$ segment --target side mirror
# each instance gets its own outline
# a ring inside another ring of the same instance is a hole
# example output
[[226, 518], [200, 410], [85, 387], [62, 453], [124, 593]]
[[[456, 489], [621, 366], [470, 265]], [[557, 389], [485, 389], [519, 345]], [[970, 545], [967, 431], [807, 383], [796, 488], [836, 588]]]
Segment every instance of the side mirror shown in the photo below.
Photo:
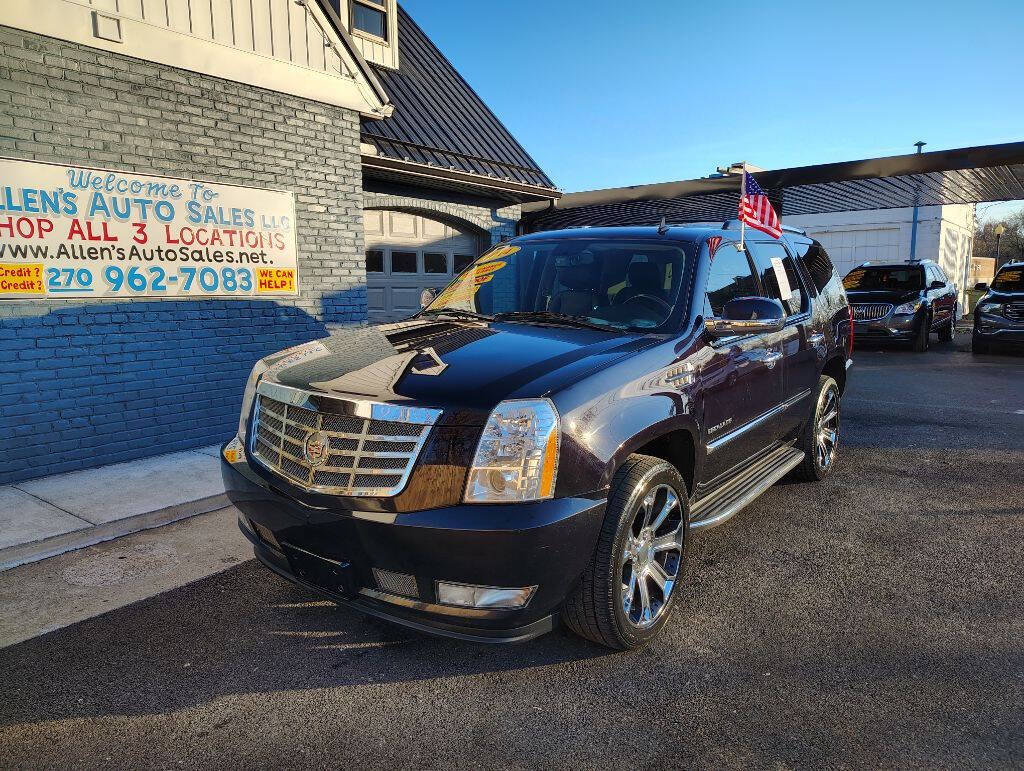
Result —
[[942, 289], [946, 287], [945, 281], [936, 280], [931, 282], [929, 289]]
[[705, 328], [710, 336], [715, 339], [727, 337], [751, 335], [778, 331], [783, 328], [786, 316], [784, 308], [778, 300], [759, 297], [742, 297], [731, 300], [725, 304], [722, 318], [705, 318]]
[[433, 302], [436, 297], [436, 291], [431, 288], [426, 288], [421, 292], [420, 299], [420, 305], [421, 309], [429, 306]]
[[984, 282], [979, 282], [975, 284], [974, 289], [976, 291], [987, 291], [989, 287], [988, 283]]

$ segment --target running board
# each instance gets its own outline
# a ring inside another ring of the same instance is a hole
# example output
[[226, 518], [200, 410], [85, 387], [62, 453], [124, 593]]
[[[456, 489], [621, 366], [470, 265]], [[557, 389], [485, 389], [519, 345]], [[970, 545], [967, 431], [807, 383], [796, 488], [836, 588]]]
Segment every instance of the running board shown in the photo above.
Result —
[[783, 446], [753, 464], [739, 476], [700, 499], [691, 502], [689, 529], [705, 529], [717, 526], [727, 521], [802, 462], [806, 453], [790, 446]]

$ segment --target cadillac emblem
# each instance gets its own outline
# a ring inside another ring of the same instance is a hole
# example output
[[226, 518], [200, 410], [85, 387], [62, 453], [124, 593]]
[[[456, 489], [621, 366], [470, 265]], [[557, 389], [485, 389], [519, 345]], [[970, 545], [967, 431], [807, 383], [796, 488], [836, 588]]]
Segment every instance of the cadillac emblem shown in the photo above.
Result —
[[318, 431], [310, 434], [306, 439], [304, 445], [304, 455], [311, 466], [321, 466], [327, 463], [329, 456], [329, 438], [322, 432]]

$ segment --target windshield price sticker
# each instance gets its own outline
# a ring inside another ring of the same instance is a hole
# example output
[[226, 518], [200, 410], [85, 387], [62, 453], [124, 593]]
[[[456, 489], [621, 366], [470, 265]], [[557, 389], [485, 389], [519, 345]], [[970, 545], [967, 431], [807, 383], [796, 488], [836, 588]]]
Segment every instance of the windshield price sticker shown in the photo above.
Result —
[[293, 296], [298, 293], [294, 201], [293, 193], [131, 173], [0, 158], [0, 298], [151, 297], [211, 296], [235, 298], [258, 296]]
[[521, 247], [508, 245], [502, 245], [495, 248], [477, 260], [475, 264], [438, 295], [430, 307], [437, 308], [465, 302], [470, 310], [473, 306], [473, 299], [483, 284], [488, 283], [493, 279], [495, 273], [505, 267], [507, 263], [502, 259], [518, 252]]

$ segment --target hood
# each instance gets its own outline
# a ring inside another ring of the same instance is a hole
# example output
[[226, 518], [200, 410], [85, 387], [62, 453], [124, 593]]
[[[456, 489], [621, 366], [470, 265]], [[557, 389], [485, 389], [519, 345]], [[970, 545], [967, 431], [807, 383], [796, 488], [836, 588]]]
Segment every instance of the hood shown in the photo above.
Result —
[[845, 290], [851, 304], [889, 303], [897, 305], [920, 298], [921, 292], [916, 290], [905, 291], [885, 290]]
[[657, 341], [653, 336], [521, 323], [420, 319], [394, 324], [341, 330], [327, 337], [267, 357], [265, 379], [298, 388], [410, 406], [430, 406], [445, 409], [458, 408], [481, 414], [480, 422], [498, 402], [508, 398], [541, 396]]
[[980, 298], [979, 302], [985, 301], [1008, 302], [1020, 301], [1024, 300], [1024, 291], [1003, 291], [990, 289]]

